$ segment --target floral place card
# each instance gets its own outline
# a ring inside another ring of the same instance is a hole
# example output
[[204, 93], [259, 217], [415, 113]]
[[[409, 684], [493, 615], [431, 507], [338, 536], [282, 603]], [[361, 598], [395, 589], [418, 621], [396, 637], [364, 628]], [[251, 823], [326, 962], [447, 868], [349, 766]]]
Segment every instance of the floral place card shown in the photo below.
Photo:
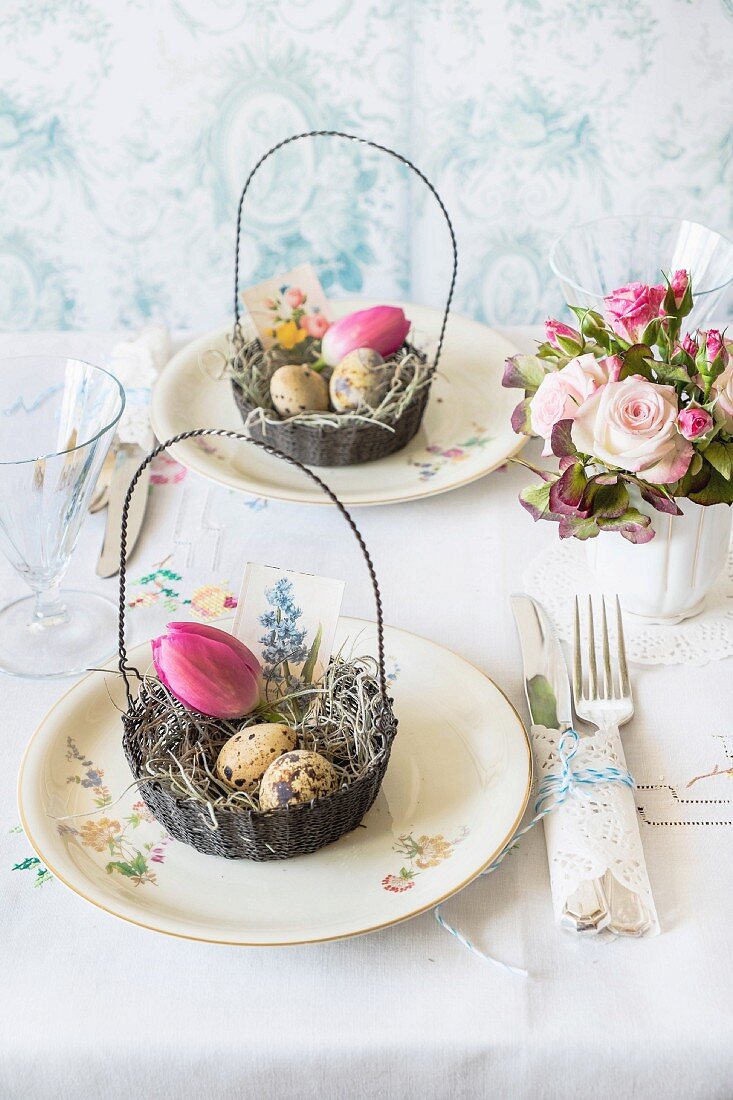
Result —
[[281, 569], [273, 566], [247, 563], [239, 598], [233, 633], [258, 657], [262, 665], [267, 697], [272, 698], [297, 689], [300, 685], [317, 682], [321, 678], [330, 659], [345, 585], [343, 581]]
[[242, 297], [264, 349], [269, 350], [275, 348], [287, 353], [291, 359], [302, 360], [309, 358], [309, 351], [314, 343], [320, 343], [331, 322], [326, 295], [311, 264], [304, 263], [284, 274], [275, 276], [243, 292]]

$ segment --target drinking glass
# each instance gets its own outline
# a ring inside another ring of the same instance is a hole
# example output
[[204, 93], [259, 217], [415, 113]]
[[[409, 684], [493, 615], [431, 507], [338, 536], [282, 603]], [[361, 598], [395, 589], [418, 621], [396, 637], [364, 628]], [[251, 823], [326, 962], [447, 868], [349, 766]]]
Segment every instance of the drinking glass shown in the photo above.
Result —
[[689, 332], [701, 328], [712, 318], [725, 290], [733, 285], [733, 244], [727, 238], [697, 222], [660, 216], [610, 216], [574, 226], [561, 235], [553, 244], [550, 253], [550, 265], [560, 284], [567, 303], [604, 312], [603, 296], [633, 281], [656, 285], [662, 283], [662, 273], [669, 275], [679, 269], [686, 269], [691, 275], [694, 306], [684, 323]]
[[107, 657], [114, 649], [116, 610], [112, 603], [96, 593], [60, 590], [59, 586], [69, 564], [95, 483], [124, 406], [124, 392], [117, 379], [102, 369], [71, 358], [48, 356], [0, 358], [0, 549], [35, 594], [18, 600], [0, 611], [0, 671], [26, 677], [53, 677], [77, 673]]

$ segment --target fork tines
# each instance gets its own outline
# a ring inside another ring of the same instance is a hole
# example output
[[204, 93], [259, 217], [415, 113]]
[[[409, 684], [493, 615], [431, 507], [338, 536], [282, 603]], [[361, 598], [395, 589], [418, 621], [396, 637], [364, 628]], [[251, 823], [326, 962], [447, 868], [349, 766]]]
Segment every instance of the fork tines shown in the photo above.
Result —
[[601, 627], [601, 656], [603, 680], [602, 692], [599, 692], [593, 600], [589, 594], [588, 601], [588, 627], [587, 631], [588, 673], [588, 691], [583, 691], [583, 665], [581, 653], [581, 628], [579, 598], [575, 598], [573, 683], [574, 696], [577, 700], [610, 699], [618, 699], [631, 695], [623, 628], [622, 614], [618, 597], [615, 597], [617, 633], [616, 673], [615, 678], [612, 668], [606, 601], [602, 596]]

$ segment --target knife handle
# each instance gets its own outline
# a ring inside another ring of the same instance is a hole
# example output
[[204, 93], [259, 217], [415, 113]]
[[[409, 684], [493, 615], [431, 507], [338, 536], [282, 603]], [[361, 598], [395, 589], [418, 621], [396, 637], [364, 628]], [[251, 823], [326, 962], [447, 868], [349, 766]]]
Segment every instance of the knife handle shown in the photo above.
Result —
[[583, 882], [574, 893], [566, 901], [561, 919], [562, 926], [572, 931], [583, 934], [595, 934], [607, 927], [611, 919], [610, 909], [602, 878]]

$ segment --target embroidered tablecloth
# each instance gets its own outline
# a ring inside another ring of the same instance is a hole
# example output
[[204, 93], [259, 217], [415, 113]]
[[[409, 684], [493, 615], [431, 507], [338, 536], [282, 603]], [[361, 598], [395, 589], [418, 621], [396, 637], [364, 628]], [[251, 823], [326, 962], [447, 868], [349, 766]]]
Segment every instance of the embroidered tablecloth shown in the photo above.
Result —
[[[733, 956], [728, 925], [733, 902], [733, 755], [732, 663], [635, 669], [636, 716], [623, 735], [663, 935], [646, 941], [580, 941], [557, 931], [553, 923], [545, 848], [540, 832], [528, 835], [492, 877], [476, 882], [446, 906], [446, 916], [495, 956], [529, 968], [529, 981], [502, 973], [468, 954], [427, 915], [367, 937], [298, 949], [261, 950], [211, 946], [156, 935], [113, 919], [71, 894], [38, 863], [18, 824], [14, 784], [23, 749], [37, 724], [66, 685], [0, 678], [3, 758], [0, 783], [0, 1097], [65, 1100], [269, 1097], [566, 1097], [582, 1092], [596, 1096], [730, 1097], [733, 1093]], [[557, 534], [551, 525], [534, 525], [515, 500], [527, 472], [511, 467], [455, 492], [419, 502], [358, 511], [357, 517], [382, 581], [386, 620], [445, 643], [484, 669], [504, 688], [526, 718], [518, 647], [507, 596], [520, 587], [525, 566]], [[129, 566], [130, 627], [133, 643], [158, 631], [171, 616], [211, 620], [233, 607], [245, 560], [266, 561], [347, 579], [344, 613], [372, 617], [369, 584], [336, 512], [256, 499], [206, 482], [165, 456], [155, 462], [146, 528]], [[52, 350], [104, 360], [118, 334], [0, 337], [0, 354]], [[93, 572], [105, 522], [102, 514], [87, 518], [67, 582], [116, 596], [116, 580], [100, 581]], [[22, 594], [22, 584], [3, 560], [0, 564], [0, 603]]]

